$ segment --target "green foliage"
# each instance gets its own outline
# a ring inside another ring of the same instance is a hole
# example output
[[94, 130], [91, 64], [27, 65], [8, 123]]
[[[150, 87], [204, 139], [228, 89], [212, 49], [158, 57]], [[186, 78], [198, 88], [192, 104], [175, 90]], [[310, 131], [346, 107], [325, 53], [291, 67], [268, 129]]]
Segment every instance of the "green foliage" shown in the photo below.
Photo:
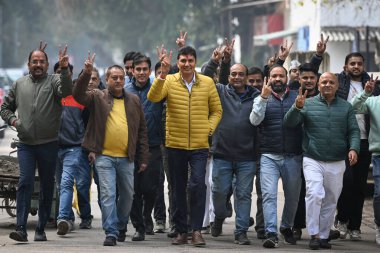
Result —
[[188, 44], [198, 47], [204, 45], [215, 43], [219, 26], [218, 17], [218, 1], [186, 0], [110, 0], [106, 1], [96, 0], [20, 0], [16, 1], [0, 0], [0, 8], [3, 8], [3, 27], [4, 35], [1, 40], [3, 47], [3, 65], [10, 66], [19, 66], [24, 63], [30, 50], [37, 47], [40, 40], [48, 42], [48, 54], [56, 61], [57, 45], [68, 43], [70, 53], [77, 64], [81, 64], [88, 50], [96, 52], [98, 65], [108, 65], [115, 62], [114, 55], [118, 53], [117, 63], [122, 64], [121, 59], [127, 51], [139, 51], [149, 55], [156, 60], [155, 47], [163, 44], [170, 49], [176, 50], [175, 42], [180, 30], [188, 32]]

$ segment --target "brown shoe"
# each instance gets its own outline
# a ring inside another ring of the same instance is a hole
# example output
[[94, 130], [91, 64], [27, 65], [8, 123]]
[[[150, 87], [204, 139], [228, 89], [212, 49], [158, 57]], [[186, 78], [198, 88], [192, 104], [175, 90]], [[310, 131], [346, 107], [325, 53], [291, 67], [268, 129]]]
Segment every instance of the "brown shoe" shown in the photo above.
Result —
[[205, 241], [202, 236], [201, 231], [193, 231], [192, 236], [191, 242], [194, 246], [199, 247], [201, 247], [206, 245]]
[[188, 243], [187, 238], [187, 233], [178, 233], [177, 237], [172, 239], [172, 245], [181, 245], [186, 244]]

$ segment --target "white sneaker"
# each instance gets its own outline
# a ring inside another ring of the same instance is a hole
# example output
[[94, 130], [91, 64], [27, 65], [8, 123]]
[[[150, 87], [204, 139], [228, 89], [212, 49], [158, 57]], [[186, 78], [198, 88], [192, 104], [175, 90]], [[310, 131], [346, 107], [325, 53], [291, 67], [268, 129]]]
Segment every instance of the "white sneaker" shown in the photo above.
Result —
[[376, 244], [379, 245], [380, 245], [380, 226], [376, 225]]
[[347, 227], [347, 223], [342, 222], [338, 221], [335, 227], [336, 227], [336, 228], [340, 233], [340, 239], [346, 239], [348, 232]]
[[349, 232], [350, 238], [350, 240], [354, 241], [358, 241], [361, 240], [361, 232], [358, 230], [353, 230]]

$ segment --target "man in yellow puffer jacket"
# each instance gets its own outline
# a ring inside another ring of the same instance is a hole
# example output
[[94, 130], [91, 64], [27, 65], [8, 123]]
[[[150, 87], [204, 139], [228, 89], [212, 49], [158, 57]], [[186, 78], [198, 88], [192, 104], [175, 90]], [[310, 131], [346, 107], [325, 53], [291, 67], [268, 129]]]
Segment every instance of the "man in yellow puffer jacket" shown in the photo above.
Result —
[[204, 246], [205, 242], [200, 232], [204, 216], [206, 192], [205, 177], [207, 159], [209, 146], [208, 139], [215, 130], [222, 116], [222, 109], [218, 93], [212, 79], [203, 75], [196, 73], [195, 69], [196, 63], [196, 50], [188, 45], [179, 49], [177, 60], [177, 65], [179, 69], [179, 73], [172, 75], [168, 75], [172, 56], [172, 51], [168, 56], [164, 48], [158, 53], [161, 63], [162, 74], [154, 81], [147, 98], [153, 102], [157, 102], [166, 99], [167, 103], [166, 128], [166, 145], [168, 152], [169, 169], [171, 181], [173, 185], [173, 220], [179, 235], [171, 243], [175, 245], [187, 244], [187, 216], [186, 187], [188, 183], [188, 164], [191, 169], [191, 176], [189, 181], [191, 220], [190, 226], [193, 232], [192, 237], [192, 245], [197, 246]]

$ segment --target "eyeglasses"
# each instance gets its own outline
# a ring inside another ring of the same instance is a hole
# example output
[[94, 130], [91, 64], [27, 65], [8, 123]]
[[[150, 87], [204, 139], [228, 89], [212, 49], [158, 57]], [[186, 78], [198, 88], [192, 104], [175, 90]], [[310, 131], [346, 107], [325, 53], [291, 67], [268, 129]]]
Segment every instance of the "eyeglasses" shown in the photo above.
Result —
[[246, 74], [243, 72], [234, 72], [230, 73], [230, 76], [233, 77], [237, 77], [237, 76], [241, 77], [245, 77]]
[[41, 65], [46, 64], [46, 60], [32, 60], [31, 63], [32, 65], [36, 65], [40, 64]]

